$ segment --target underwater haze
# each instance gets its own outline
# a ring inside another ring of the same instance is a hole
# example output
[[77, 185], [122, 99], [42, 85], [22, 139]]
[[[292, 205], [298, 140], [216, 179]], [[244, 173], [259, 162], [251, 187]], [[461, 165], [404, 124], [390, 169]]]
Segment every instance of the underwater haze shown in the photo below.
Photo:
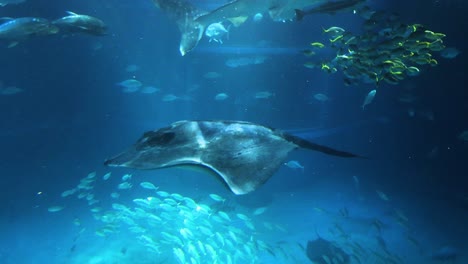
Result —
[[[468, 163], [467, 19], [468, 3], [460, 0], [391, 0], [228, 1], [174, 0], [114, 1], [0, 0], [0, 173], [0, 263], [172, 263], [311, 263], [330, 264], [359, 263], [468, 264]], [[198, 120], [183, 140], [175, 137], [174, 121]], [[251, 189], [239, 195], [230, 179]], [[205, 170], [177, 166], [201, 162]], [[161, 164], [161, 156], [147, 158], [156, 148], [168, 163]], [[209, 153], [209, 163], [194, 153]], [[235, 160], [244, 152], [248, 163]], [[109, 160], [124, 152], [117, 163]], [[215, 121], [209, 128], [203, 120]]]

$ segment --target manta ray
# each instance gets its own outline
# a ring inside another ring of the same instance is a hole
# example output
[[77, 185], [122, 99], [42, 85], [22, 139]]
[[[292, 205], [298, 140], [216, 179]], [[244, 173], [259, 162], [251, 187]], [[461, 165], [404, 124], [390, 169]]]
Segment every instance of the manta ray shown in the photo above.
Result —
[[176, 22], [181, 33], [181, 39], [179, 49], [182, 56], [183, 56], [196, 47], [202, 37], [205, 30], [209, 25], [229, 20], [236, 26], [244, 22], [248, 17], [252, 17], [259, 13], [268, 13], [274, 21], [296, 20], [296, 10], [299, 10], [328, 2], [328, 0], [236, 0], [220, 6], [214, 10], [207, 12], [196, 7], [187, 0], [153, 0], [156, 6]]
[[298, 148], [302, 148], [322, 152], [326, 154], [342, 157], [357, 157], [357, 155], [313, 143], [282, 131], [253, 123], [241, 121], [191, 121], [186, 120], [173, 123], [167, 127], [147, 132], [129, 149], [114, 157], [105, 161], [106, 166], [126, 167], [138, 169], [154, 169], [177, 166], [185, 166], [189, 165], [204, 168], [220, 177], [231, 191], [238, 195], [252, 192], [268, 180], [279, 168], [284, 162], [289, 152]]

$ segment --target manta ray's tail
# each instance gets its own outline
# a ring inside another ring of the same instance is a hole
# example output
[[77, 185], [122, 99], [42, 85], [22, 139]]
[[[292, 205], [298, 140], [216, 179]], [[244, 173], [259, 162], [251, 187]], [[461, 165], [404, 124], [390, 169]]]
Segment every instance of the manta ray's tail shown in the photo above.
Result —
[[348, 158], [355, 157], [359, 157], [364, 158], [364, 157], [351, 153], [334, 149], [329, 147], [313, 143], [304, 139], [285, 133], [283, 135], [285, 139], [295, 144], [300, 147], [312, 150], [317, 151], [330, 155]]

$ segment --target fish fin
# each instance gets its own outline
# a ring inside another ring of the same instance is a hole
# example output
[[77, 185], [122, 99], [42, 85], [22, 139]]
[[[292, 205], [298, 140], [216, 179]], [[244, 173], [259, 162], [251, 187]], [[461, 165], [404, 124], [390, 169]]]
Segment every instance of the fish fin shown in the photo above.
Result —
[[205, 26], [189, 18], [188, 17], [183, 24], [179, 24], [179, 28], [181, 32], [181, 39], [179, 47], [179, 50], [182, 56], [183, 56], [196, 47], [202, 37], [205, 30]]
[[[228, 18], [228, 19], [232, 24], [233, 25], [235, 26], [233, 27], [238, 27], [244, 23], [248, 18], [248, 16], [238, 16], [240, 17], [236, 17]], [[229, 29], [228, 30], [229, 32]]]
[[71, 11], [66, 11], [67, 14], [74, 16], [77, 16], [80, 15]]
[[[210, 169], [220, 176], [229, 189], [236, 195], [241, 195], [246, 194], [255, 190], [267, 181], [276, 171], [282, 163], [283, 159], [279, 162], [269, 162], [266, 168], [259, 167], [257, 163], [248, 162], [244, 164], [240, 164], [237, 166], [230, 166], [230, 163], [226, 168], [224, 164], [204, 164], [204, 166]], [[282, 158], [286, 159], [286, 156], [282, 157]], [[239, 164], [235, 162], [234, 164]]]
[[198, 44], [203, 35], [203, 31], [204, 32], [207, 25], [209, 25], [208, 21], [199, 20], [206, 16], [206, 13], [194, 6], [188, 2], [182, 1], [184, 3], [177, 3], [180, 5], [174, 6], [170, 3], [175, 1], [154, 1], [159, 8], [166, 12], [169, 17], [175, 21], [181, 33], [181, 38], [179, 48], [180, 53], [183, 56], [195, 48]]
[[238, 195], [246, 194], [255, 190], [267, 181], [279, 168], [284, 162], [289, 152], [297, 147], [290, 142], [276, 137], [263, 138], [262, 141], [255, 144], [239, 144], [239, 140], [233, 140], [230, 136], [223, 139], [219, 139], [219, 142], [215, 143], [210, 146], [210, 151], [205, 153], [201, 158], [203, 165], [211, 169], [222, 178], [231, 191]]

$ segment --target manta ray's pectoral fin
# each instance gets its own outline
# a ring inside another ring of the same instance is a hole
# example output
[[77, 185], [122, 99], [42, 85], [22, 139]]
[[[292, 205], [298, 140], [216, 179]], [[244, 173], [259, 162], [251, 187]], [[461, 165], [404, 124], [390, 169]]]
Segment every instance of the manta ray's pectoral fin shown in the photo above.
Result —
[[182, 56], [183, 56], [195, 48], [198, 44], [203, 35], [204, 29], [205, 31], [205, 26], [198, 22], [191, 19], [192, 18], [188, 18], [183, 22], [179, 24], [179, 28], [181, 32], [181, 39], [180, 43], [179, 50]]
[[266, 138], [260, 142], [253, 143], [250, 139], [243, 139], [244, 142], [226, 139], [220, 144], [213, 144], [210, 150], [203, 155], [202, 160], [203, 165], [209, 168], [218, 174], [223, 180], [232, 192], [238, 195], [246, 194], [255, 190], [267, 181], [279, 168], [284, 162], [289, 152], [297, 147], [288, 141], [271, 138]]
[[171, 19], [175, 21], [181, 33], [181, 39], [179, 49], [182, 56], [190, 51], [195, 48], [202, 37], [204, 31], [207, 24], [197, 20], [202, 14], [206, 13], [195, 6], [188, 0], [153, 0], [156, 6], [164, 12]]

